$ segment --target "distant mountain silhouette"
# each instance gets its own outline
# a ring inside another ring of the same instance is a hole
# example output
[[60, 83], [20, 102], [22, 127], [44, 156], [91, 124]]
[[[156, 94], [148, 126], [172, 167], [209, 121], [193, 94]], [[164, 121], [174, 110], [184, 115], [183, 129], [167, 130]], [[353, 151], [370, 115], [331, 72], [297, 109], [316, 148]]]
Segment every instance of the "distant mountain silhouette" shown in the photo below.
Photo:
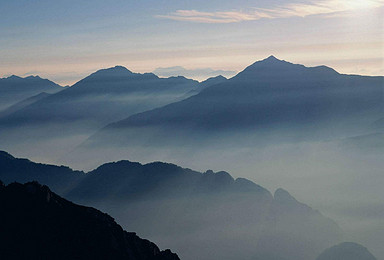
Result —
[[14, 104], [2, 111], [0, 111], [0, 117], [3, 117], [9, 115], [30, 105], [38, 101], [51, 95], [45, 92], [42, 92], [38, 94], [23, 100]]
[[124, 231], [110, 216], [95, 209], [74, 204], [51, 192], [47, 186], [43, 186], [34, 181], [25, 184], [13, 183], [6, 186], [0, 183], [0, 253], [2, 259], [103, 259], [158, 260], [178, 260], [178, 256], [169, 250], [161, 251], [154, 243], [140, 238], [134, 233]]
[[51, 93], [55, 93], [64, 89], [64, 88], [49, 80], [40, 78], [39, 76], [31, 76], [23, 78], [14, 75], [7, 78], [0, 78], [0, 111], [16, 103], [33, 96], [37, 95], [42, 92]]
[[[73, 171], [68, 168], [34, 163], [25, 159], [17, 159], [5, 152], [0, 152], [0, 178], [7, 183], [14, 181], [36, 180], [53, 187], [54, 191], [78, 203], [94, 206], [117, 217], [126, 229], [133, 229], [152, 240], [168, 245], [179, 252], [181, 257], [187, 259], [226, 259], [259, 257], [265, 259], [305, 260], [315, 258], [323, 249], [339, 241], [342, 231], [334, 222], [308, 206], [299, 202], [286, 191], [278, 188], [273, 197], [268, 190], [246, 179], [240, 178], [235, 179], [226, 172], [214, 172], [210, 170], [202, 173], [161, 162], [143, 164], [127, 161], [122, 161], [105, 164], [90, 172], [86, 173]], [[203, 242], [195, 237], [205, 237]], [[204, 247], [198, 250], [197, 247], [203, 243]]]
[[[0, 141], [2, 148], [14, 152], [24, 151], [28, 155], [32, 154], [51, 159], [63, 156], [85, 140], [88, 136], [107, 124], [124, 118], [133, 114], [156, 108], [186, 98], [196, 93], [190, 91], [201, 91], [199, 82], [182, 77], [160, 78], [151, 73], [140, 74], [132, 72], [120, 65], [112, 68], [99, 70], [60, 92], [39, 100], [31, 104], [6, 115], [0, 118]], [[61, 149], [51, 149], [59, 145]]]
[[112, 68], [100, 70], [81, 80], [72, 86], [63, 91], [31, 105], [9, 116], [0, 122], [1, 125], [17, 125], [40, 124], [46, 122], [71, 123], [82, 120], [99, 127], [109, 122], [123, 117], [175, 101], [189, 91], [198, 88], [198, 82], [181, 77], [162, 79], [151, 73], [140, 74], [132, 72], [121, 66], [117, 66]]
[[357, 244], [358, 243], [345, 242], [327, 249], [321, 254], [320, 255], [316, 260], [377, 260], [367, 249], [361, 245]]
[[157, 69], [153, 71], [153, 73], [159, 76], [165, 77], [176, 76], [184, 76], [190, 78], [204, 79], [219, 76], [217, 75], [222, 75], [226, 77], [231, 77], [235, 75], [236, 71], [215, 70], [210, 68], [187, 69], [183, 67], [179, 66], [175, 66], [173, 67], [161, 68], [157, 68]]
[[[368, 129], [373, 122], [383, 116], [384, 107], [383, 96], [384, 77], [374, 77], [339, 74], [334, 70], [325, 66], [313, 67], [307, 67], [283, 61], [272, 56], [264, 60], [256, 62], [234, 77], [227, 81], [207, 88], [198, 94], [185, 100], [132, 116], [124, 120], [111, 124], [93, 137], [90, 143], [95, 146], [112, 145], [118, 142], [120, 146], [125, 142], [127, 146], [134, 144], [140, 145], [144, 144], [168, 145], [173, 142], [190, 143], [201, 141], [206, 144], [212, 139], [222, 143], [233, 141], [233, 143], [246, 142], [267, 135], [278, 139], [289, 138], [294, 140], [312, 138], [328, 138], [352, 135]], [[230, 137], [236, 137], [235, 142]]]
[[208, 78], [207, 80], [200, 82], [199, 87], [200, 88], [192, 90], [185, 95], [184, 98], [185, 99], [191, 96], [195, 95], [199, 93], [204, 89], [211, 86], [215, 85], [220, 84], [228, 80], [228, 79], [223, 76], [219, 75], [220, 76]]
[[223, 76], [219, 75], [220, 76], [214, 77], [208, 78], [208, 79], [200, 83], [200, 85], [203, 89], [204, 88], [219, 84], [227, 81], [228, 79]]

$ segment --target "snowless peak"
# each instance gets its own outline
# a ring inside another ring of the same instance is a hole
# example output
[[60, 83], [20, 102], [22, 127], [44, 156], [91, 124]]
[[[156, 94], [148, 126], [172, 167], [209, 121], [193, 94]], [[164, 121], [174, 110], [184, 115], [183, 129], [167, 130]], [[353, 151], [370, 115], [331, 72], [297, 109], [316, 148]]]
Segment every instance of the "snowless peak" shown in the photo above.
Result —
[[104, 69], [101, 69], [90, 75], [105, 76], [116, 76], [129, 75], [133, 74], [132, 72], [125, 67], [123, 66], [117, 66], [113, 67]]
[[107, 71], [122, 72], [132, 72], [125, 67], [120, 65], [118, 65], [116, 66], [100, 70], [101, 71]]
[[280, 60], [275, 57], [276, 56], [270, 55], [269, 57], [264, 60], [273, 61], [278, 61]]

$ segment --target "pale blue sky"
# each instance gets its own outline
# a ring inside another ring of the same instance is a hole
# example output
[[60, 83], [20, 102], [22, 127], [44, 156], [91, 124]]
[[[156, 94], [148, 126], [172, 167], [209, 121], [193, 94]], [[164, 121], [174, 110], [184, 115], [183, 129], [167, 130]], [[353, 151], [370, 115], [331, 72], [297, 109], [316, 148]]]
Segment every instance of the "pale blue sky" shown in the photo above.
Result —
[[107, 1], [64, 1], [44, 0], [40, 1], [0, 0], [0, 78], [11, 74], [24, 75], [35, 74], [52, 79], [62, 84], [70, 84], [95, 70], [120, 64], [138, 72], [148, 72], [160, 67], [182, 66], [188, 69], [211, 68], [215, 69], [240, 71], [249, 64], [273, 54], [279, 58], [311, 66], [323, 64], [330, 66], [343, 73], [354, 73], [370, 75], [383, 75], [384, 41], [383, 0], [350, 0], [284, 1], [280, 0], [258, 1], [243, 0], [237, 1], [198, 1], [170, 0], [126, 1], [121, 0]]

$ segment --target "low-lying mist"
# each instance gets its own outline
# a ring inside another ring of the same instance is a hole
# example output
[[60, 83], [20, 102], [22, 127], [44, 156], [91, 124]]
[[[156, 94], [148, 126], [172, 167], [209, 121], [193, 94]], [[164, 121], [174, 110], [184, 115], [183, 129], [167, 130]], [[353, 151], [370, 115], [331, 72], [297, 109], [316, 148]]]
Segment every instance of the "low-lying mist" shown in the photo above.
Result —
[[[290, 132], [281, 133], [277, 132], [256, 137], [257, 142], [248, 142], [243, 140], [255, 140], [254, 135], [248, 138], [240, 133], [214, 138], [190, 138], [196, 142], [174, 142], [167, 145], [152, 144], [150, 140], [131, 145], [85, 146], [75, 147], [89, 138], [87, 134], [69, 134], [59, 138], [54, 134], [50, 135], [50, 131], [60, 131], [60, 125], [27, 129], [19, 129], [2, 134], [2, 148], [19, 157], [24, 157], [40, 162], [68, 165], [75, 169], [90, 170], [106, 162], [126, 159], [143, 163], [155, 161], [168, 162], [203, 172], [209, 169], [216, 171], [224, 170], [231, 173], [233, 177], [245, 177], [266, 188], [272, 192], [281, 187], [287, 190], [301, 202], [305, 203], [335, 221], [344, 231], [344, 241], [353, 241], [365, 245], [379, 259], [384, 259], [384, 204], [383, 200], [384, 168], [382, 139], [384, 135], [379, 131], [373, 135], [362, 135], [356, 138], [339, 135], [333, 139], [315, 138], [286, 138]], [[95, 202], [88, 203], [109, 213], [128, 230], [133, 230], [157, 243], [162, 248], [170, 248], [182, 252], [180, 256], [195, 256], [196, 250], [209, 259], [233, 259], [242, 256], [246, 259], [254, 253], [251, 241], [258, 241], [259, 237], [258, 226], [250, 227], [241, 223], [237, 226], [222, 230], [226, 222], [206, 223], [196, 230], [196, 225], [201, 219], [193, 218], [183, 219], [183, 208], [191, 206], [184, 201], [178, 199], [171, 201], [162, 201], [161, 213], [159, 209], [159, 204], [153, 205], [149, 201], [132, 205]], [[196, 216], [207, 214], [207, 219], [216, 219], [215, 214], [221, 210], [213, 204], [197, 209]], [[80, 133], [84, 127], [90, 126], [88, 122], [78, 128], [68, 127], [75, 133]], [[178, 225], [174, 219], [167, 219], [166, 214], [173, 212], [172, 216], [180, 217]], [[236, 245], [232, 253], [221, 250]], [[238, 217], [242, 220], [250, 212], [242, 212]], [[155, 223], [153, 217], [145, 218], [151, 216], [159, 216], [159, 222]], [[189, 223], [194, 223], [193, 229], [188, 228]], [[326, 131], [319, 130], [324, 136]], [[164, 226], [158, 228], [159, 223]], [[14, 143], [17, 138], [20, 142]]]
[[[336, 221], [346, 234], [345, 240], [358, 242], [366, 246], [380, 259], [384, 259], [384, 251], [382, 247], [384, 240], [384, 189], [383, 160], [384, 150], [382, 146], [372, 146], [370, 142], [365, 145], [361, 142], [356, 145], [353, 139], [344, 138], [333, 140], [324, 141], [278, 142], [269, 142], [253, 146], [238, 147], [234, 146], [202, 144], [159, 147], [154, 146], [112, 147], [95, 150], [83, 150], [80, 157], [76, 160], [72, 160], [72, 164], [79, 167], [84, 166], [92, 167], [106, 161], [125, 159], [142, 162], [161, 161], [169, 162], [196, 170], [203, 171], [210, 169], [217, 171], [224, 170], [229, 172], [235, 177], [245, 177], [273, 191], [280, 187], [289, 191], [299, 200], [311, 206]], [[123, 215], [115, 211], [120, 223], [125, 223]], [[153, 235], [152, 239], [162, 245], [164, 241]], [[380, 133], [376, 139], [382, 138]], [[234, 143], [227, 139], [227, 143]], [[68, 160], [62, 161], [68, 163]]]

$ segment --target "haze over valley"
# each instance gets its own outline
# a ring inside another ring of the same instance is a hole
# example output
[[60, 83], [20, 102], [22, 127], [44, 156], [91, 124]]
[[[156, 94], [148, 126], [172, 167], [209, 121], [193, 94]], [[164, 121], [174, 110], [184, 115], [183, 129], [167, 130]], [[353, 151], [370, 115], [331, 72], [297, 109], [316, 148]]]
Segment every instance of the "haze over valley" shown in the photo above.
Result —
[[382, 0], [218, 1], [100, 1], [37, 1], [15, 0], [0, 4], [0, 180], [0, 259], [29, 259], [229, 260], [384, 260], [384, 28], [383, 24], [384, 4]]

